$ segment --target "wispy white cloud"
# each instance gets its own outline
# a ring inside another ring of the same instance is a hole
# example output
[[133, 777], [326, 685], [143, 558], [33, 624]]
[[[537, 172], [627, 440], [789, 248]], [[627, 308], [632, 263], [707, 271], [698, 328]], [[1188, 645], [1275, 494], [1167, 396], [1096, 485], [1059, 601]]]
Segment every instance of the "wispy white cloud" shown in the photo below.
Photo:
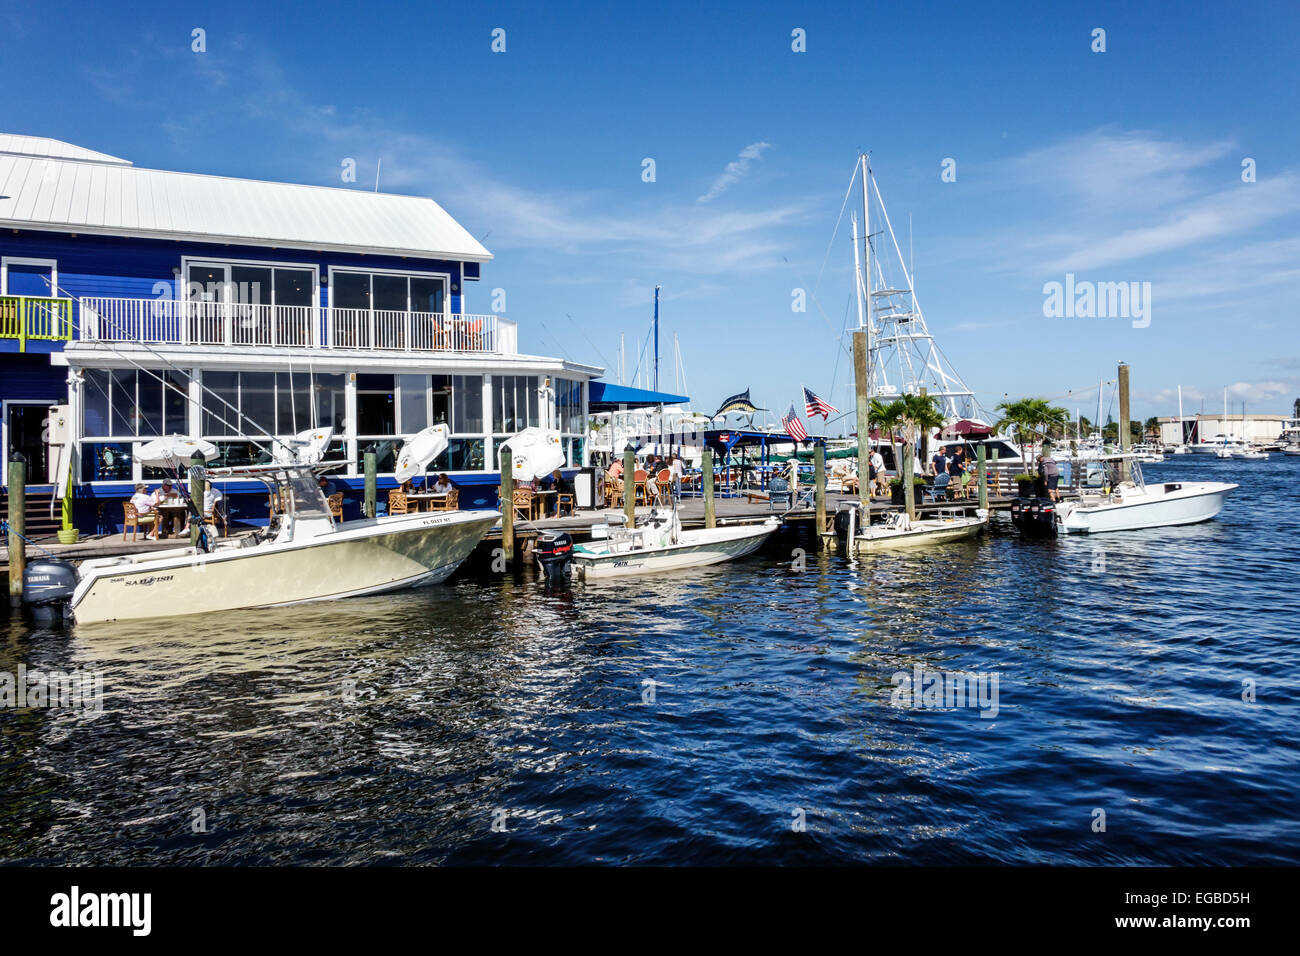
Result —
[[745, 177], [754, 162], [760, 159], [764, 151], [770, 148], [771, 144], [760, 140], [743, 148], [737, 159], [730, 162], [706, 193], [697, 198], [697, 203], [707, 203], [716, 198]]

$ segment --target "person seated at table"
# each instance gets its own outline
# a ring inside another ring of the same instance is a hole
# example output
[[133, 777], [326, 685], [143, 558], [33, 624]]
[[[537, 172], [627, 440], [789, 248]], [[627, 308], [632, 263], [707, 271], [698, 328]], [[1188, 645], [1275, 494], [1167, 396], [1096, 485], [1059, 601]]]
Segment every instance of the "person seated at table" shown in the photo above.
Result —
[[432, 493], [443, 495], [449, 494], [453, 490], [453, 486], [448, 477], [445, 473], [441, 473], [436, 476], [436, 480], [432, 488]]
[[326, 498], [336, 493], [338, 489], [333, 482], [323, 475], [319, 479], [319, 487]]
[[608, 477], [615, 480], [621, 480], [623, 473], [623, 465], [621, 459], [615, 458], [607, 470]]
[[219, 510], [224, 512], [223, 500], [224, 496], [220, 490], [209, 484], [204, 491], [203, 512], [205, 516], [211, 515], [215, 518]]
[[164, 479], [152, 496], [153, 505], [158, 517], [156, 524], [158, 536], [165, 536], [171, 533], [172, 514], [158, 506], [174, 504], [179, 502], [181, 498], [180, 494], [174, 489], [171, 479]]
[[[142, 516], [154, 513], [155, 505], [155, 496], [147, 492], [147, 486], [143, 483], [136, 483], [135, 491], [130, 500], [138, 515]], [[145, 540], [151, 540], [156, 539], [156, 521], [155, 526], [144, 535]]]

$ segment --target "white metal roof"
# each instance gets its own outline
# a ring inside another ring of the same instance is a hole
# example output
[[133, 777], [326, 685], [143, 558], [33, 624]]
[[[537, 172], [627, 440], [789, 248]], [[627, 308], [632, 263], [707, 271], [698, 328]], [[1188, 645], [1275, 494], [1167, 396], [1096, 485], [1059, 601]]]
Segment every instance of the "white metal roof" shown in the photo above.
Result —
[[[138, 168], [120, 160], [56, 141], [16, 136], [0, 137], [0, 227], [60, 230], [78, 233], [157, 238], [472, 261], [489, 261], [492, 255], [432, 199], [350, 189], [268, 182]], [[39, 150], [55, 151], [58, 147], [100, 158], [43, 156]], [[5, 143], [21, 148], [6, 151]]]
[[132, 166], [130, 161], [50, 138], [0, 133], [0, 154], [13, 154], [106, 163], [117, 165]]

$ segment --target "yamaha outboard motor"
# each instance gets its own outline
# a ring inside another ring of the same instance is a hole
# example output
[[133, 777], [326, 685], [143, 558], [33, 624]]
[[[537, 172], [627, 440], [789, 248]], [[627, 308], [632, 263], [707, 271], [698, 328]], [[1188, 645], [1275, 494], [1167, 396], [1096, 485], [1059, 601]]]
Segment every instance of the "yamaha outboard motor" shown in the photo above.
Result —
[[545, 531], [538, 536], [534, 548], [534, 556], [548, 581], [559, 582], [569, 579], [573, 545], [571, 535], [562, 531]]
[[842, 508], [834, 513], [833, 524], [833, 528], [835, 535], [838, 539], [846, 539], [849, 531], [850, 515], [849, 510]]
[[23, 602], [31, 607], [41, 617], [59, 617], [71, 600], [79, 580], [78, 574], [73, 565], [66, 561], [51, 558], [30, 561], [24, 570], [23, 581]]
[[1057, 531], [1056, 512], [1056, 504], [1048, 497], [1018, 497], [1011, 503], [1011, 519], [1018, 531], [1024, 535], [1037, 537], [1054, 535]]

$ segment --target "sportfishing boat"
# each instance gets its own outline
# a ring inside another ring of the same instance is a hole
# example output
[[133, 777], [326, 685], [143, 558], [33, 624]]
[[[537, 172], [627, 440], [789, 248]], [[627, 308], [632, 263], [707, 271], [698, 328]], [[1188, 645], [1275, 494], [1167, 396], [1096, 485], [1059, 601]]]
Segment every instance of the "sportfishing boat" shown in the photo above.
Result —
[[831, 530], [823, 533], [823, 541], [829, 549], [846, 551], [851, 554], [873, 553], [879, 551], [938, 545], [975, 537], [988, 526], [988, 511], [980, 508], [971, 516], [959, 508], [938, 510], [934, 516], [910, 521], [905, 511], [887, 512], [881, 522], [858, 527], [860, 508], [855, 504], [848, 504], [836, 513]]
[[1101, 472], [1090, 475], [1079, 499], [1060, 502], [1055, 506], [1059, 528], [1069, 533], [1094, 533], [1191, 524], [1211, 519], [1219, 513], [1228, 493], [1238, 488], [1236, 484], [1220, 482], [1163, 482], [1151, 485], [1145, 483], [1139, 463], [1131, 453], [1105, 457]]
[[1249, 446], [1235, 449], [1230, 453], [1231, 458], [1239, 460], [1244, 460], [1257, 461], [1269, 459], [1269, 454], [1262, 450]]
[[[675, 510], [664, 514], [654, 509], [643, 524], [628, 528], [616, 520], [593, 528], [593, 541], [572, 546], [569, 552], [574, 570], [585, 580], [680, 570], [700, 567], [742, 558], [758, 550], [779, 526], [779, 521], [774, 517], [760, 523], [724, 525], [709, 529], [683, 530]], [[541, 560], [549, 577], [558, 577], [567, 571], [561, 562]]]
[[[220, 540], [191, 505], [191, 521], [199, 525], [198, 545], [84, 562], [77, 568], [62, 560], [46, 560], [29, 566], [35, 585], [24, 598], [35, 605], [64, 605], [78, 624], [268, 607], [381, 593], [443, 581], [465, 560], [485, 533], [501, 518], [497, 511], [475, 510], [389, 515], [345, 521], [334, 518], [318, 478], [341, 463], [282, 462], [239, 467], [190, 469], [207, 480], [254, 480], [262, 482], [278, 506], [269, 525], [247, 536]], [[445, 424], [415, 435], [399, 457], [409, 471], [420, 470], [447, 447]], [[177, 437], [170, 444], [187, 451], [192, 440]]]

